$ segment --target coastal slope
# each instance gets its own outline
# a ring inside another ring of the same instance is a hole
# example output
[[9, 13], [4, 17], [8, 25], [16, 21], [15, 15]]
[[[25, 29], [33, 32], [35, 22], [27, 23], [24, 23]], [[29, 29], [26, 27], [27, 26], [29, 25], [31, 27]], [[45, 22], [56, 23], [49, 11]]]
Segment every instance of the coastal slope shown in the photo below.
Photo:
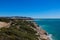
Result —
[[[8, 17], [7, 19], [7, 17], [3, 17], [3, 19], [1, 16], [0, 21], [0, 40], [50, 40], [46, 31], [41, 29], [34, 21], [30, 21], [33, 19], [29, 18], [25, 18], [27, 17], [16, 19], [14, 16], [12, 19]], [[28, 19], [28, 20], [27, 21], [27, 19]]]

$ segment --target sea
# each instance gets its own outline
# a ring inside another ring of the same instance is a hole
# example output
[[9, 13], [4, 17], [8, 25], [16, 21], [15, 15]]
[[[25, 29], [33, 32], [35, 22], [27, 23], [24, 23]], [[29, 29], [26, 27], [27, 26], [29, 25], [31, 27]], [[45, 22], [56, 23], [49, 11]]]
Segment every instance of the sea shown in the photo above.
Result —
[[35, 19], [35, 21], [39, 26], [40, 27], [44, 30], [49, 34], [50, 40], [60, 40], [60, 19]]

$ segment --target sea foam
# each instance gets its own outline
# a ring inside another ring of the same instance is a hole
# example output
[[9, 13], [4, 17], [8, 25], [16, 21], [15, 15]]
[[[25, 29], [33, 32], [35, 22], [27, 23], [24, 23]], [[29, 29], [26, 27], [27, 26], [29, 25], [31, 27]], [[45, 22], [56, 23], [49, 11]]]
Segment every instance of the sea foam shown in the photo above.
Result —
[[52, 40], [53, 40], [52, 35], [53, 34], [48, 34], [49, 39]]

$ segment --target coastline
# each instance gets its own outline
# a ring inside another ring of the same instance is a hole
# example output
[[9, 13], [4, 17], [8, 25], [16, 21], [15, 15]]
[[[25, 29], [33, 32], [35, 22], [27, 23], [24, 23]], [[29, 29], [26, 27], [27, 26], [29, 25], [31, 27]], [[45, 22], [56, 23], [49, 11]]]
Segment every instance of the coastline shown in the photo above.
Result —
[[[35, 30], [37, 33], [35, 35], [39, 36], [38, 37], [37, 36], [38, 40], [52, 40], [51, 37], [50, 33], [49, 35], [48, 33], [49, 32], [47, 32], [40, 27], [39, 26], [37, 23], [32, 20], [25, 20], [26, 21], [31, 21], [33, 23], [34, 27], [35, 28], [31, 27], [31, 28]], [[8, 23], [6, 24], [10, 24], [8, 26], [10, 25], [11, 21]], [[3, 25], [5, 24], [3, 23], [2, 21]], [[14, 20], [16, 21], [15, 18]], [[29, 26], [29, 25], [28, 24], [28, 26]], [[5, 26], [4, 25], [4, 27], [5, 27]], [[23, 21], [24, 21], [24, 20], [23, 20]]]
[[37, 33], [40, 37], [37, 38], [40, 40], [52, 40], [51, 35], [46, 32], [46, 31], [41, 28], [34, 22], [33, 23], [36, 29]]

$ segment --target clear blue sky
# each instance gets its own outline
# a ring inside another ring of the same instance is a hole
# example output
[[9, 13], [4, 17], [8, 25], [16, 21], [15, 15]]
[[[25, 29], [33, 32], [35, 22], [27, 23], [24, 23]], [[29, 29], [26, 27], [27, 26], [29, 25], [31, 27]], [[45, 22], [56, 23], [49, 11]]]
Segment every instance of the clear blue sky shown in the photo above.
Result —
[[0, 16], [24, 16], [36, 18], [60, 18], [60, 0], [0, 0]]

